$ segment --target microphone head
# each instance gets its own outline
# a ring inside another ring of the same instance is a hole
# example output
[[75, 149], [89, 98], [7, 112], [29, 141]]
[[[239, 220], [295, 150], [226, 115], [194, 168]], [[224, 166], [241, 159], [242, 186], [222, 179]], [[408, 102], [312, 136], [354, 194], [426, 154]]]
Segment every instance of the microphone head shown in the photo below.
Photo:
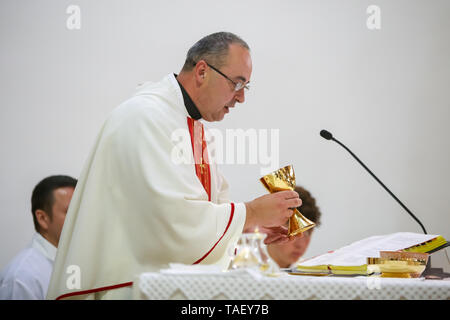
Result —
[[331, 133], [325, 130], [321, 130], [320, 133], [320, 135], [324, 138], [328, 140], [331, 140], [333, 137]]

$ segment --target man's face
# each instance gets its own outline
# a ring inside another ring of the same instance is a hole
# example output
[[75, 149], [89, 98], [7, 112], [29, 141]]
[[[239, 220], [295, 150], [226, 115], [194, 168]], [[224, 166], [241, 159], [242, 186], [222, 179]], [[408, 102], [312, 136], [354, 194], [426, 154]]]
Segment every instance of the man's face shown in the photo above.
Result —
[[[220, 121], [224, 118], [225, 114], [229, 112], [229, 109], [234, 107], [236, 102], [243, 103], [245, 100], [244, 88], [238, 91], [234, 91], [235, 85], [230, 81], [208, 66], [208, 80], [206, 84], [205, 93], [202, 97], [199, 107], [203, 119], [207, 121]], [[252, 70], [252, 63], [249, 51], [239, 45], [233, 44], [229, 46], [229, 51], [225, 65], [218, 69], [236, 83], [239, 82], [245, 83], [249, 82]]]
[[52, 208], [52, 219], [49, 220], [48, 224], [48, 228], [47, 232], [48, 238], [47, 240], [57, 247], [64, 222], [69, 205], [74, 191], [74, 187], [61, 187], [53, 191], [54, 202]]

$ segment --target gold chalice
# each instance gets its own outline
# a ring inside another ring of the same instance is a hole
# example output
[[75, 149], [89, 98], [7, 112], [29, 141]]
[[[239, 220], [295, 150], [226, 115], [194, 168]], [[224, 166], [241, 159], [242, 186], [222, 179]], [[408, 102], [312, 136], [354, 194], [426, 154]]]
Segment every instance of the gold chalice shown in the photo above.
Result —
[[[294, 190], [296, 185], [295, 180], [295, 175], [294, 170], [292, 164], [287, 166], [279, 169], [261, 178], [260, 180], [266, 189], [271, 193], [288, 190]], [[295, 236], [315, 226], [315, 223], [311, 221], [305, 217], [294, 207], [294, 213], [289, 219], [288, 236]]]

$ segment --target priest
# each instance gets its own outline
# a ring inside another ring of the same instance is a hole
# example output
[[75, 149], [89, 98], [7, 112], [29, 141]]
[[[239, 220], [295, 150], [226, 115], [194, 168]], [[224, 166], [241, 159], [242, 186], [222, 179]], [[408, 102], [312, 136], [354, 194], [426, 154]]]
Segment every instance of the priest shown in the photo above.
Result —
[[[230, 260], [230, 253], [243, 230], [263, 225], [269, 234], [267, 242], [289, 242], [286, 228], [280, 227], [294, 212], [290, 209], [302, 205], [297, 192], [287, 191], [265, 195], [245, 203], [232, 202], [228, 197], [228, 184], [211, 159], [206, 138], [207, 131], [200, 120], [219, 121], [238, 103], [244, 102], [245, 92], [249, 87], [252, 65], [249, 47], [242, 39], [232, 33], [220, 32], [202, 38], [188, 52], [185, 63], [179, 75], [169, 73], [160, 82], [143, 84], [132, 97], [113, 110], [102, 127], [81, 174], [68, 211], [61, 237], [48, 292], [47, 299], [132, 299], [132, 284], [138, 273], [161, 270], [173, 262], [187, 264], [217, 264], [226, 267]], [[174, 132], [185, 131], [188, 139], [174, 140]]]

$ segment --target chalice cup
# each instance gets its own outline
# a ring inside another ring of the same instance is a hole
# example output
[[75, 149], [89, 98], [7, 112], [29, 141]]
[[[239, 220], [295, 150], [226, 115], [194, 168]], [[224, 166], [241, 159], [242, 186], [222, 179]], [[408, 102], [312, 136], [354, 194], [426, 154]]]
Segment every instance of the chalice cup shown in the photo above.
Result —
[[[271, 193], [288, 190], [294, 190], [296, 185], [295, 180], [295, 175], [294, 170], [292, 165], [288, 165], [262, 177], [260, 180], [266, 189]], [[315, 223], [303, 216], [297, 208], [293, 208], [294, 214], [289, 218], [288, 235], [292, 237], [304, 232], [309, 229], [314, 227]]]

